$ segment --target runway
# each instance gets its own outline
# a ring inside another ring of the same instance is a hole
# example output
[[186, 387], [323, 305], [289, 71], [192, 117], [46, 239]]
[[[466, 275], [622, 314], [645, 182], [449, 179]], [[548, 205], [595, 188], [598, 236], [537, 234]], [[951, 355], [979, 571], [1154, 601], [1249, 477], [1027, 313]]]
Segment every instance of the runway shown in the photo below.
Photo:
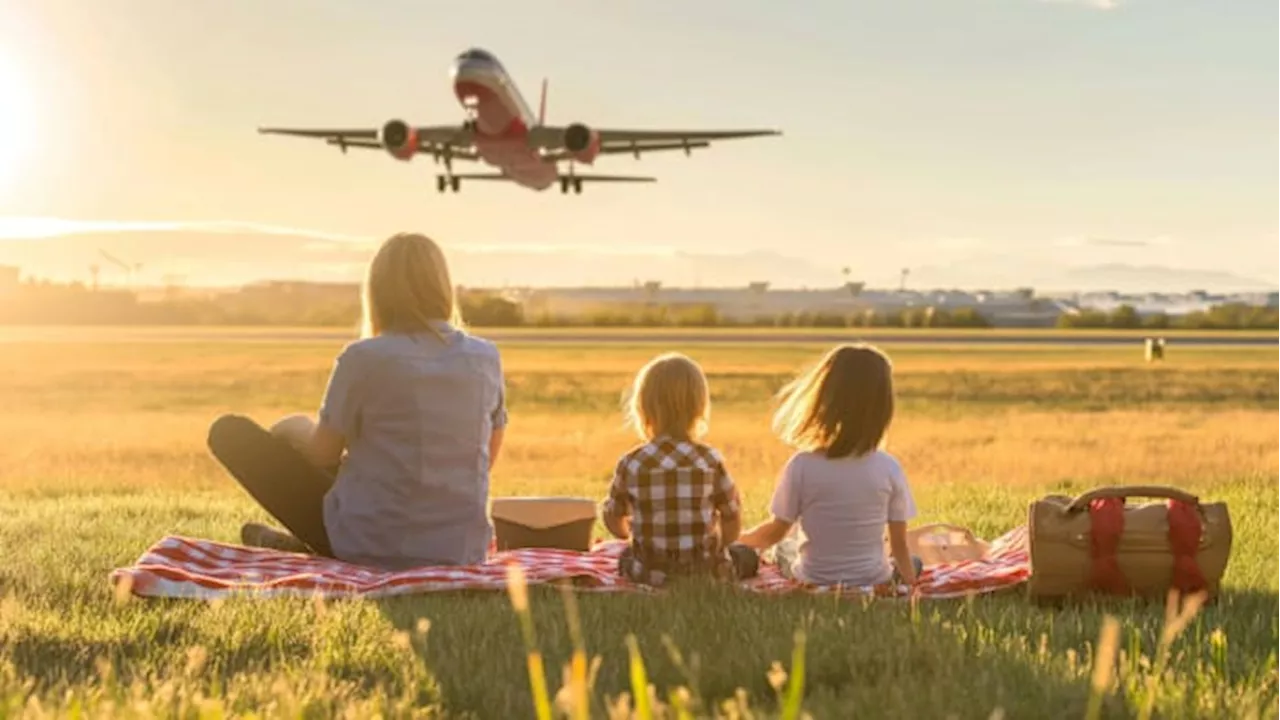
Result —
[[[1128, 331], [1110, 333], [1093, 331], [979, 330], [964, 331], [902, 330], [768, 330], [682, 329], [678, 330], [612, 329], [587, 330], [569, 329], [498, 329], [474, 328], [473, 333], [503, 345], [532, 344], [580, 345], [621, 344], [692, 345], [817, 345], [859, 341], [888, 345], [1073, 346], [1140, 346], [1147, 335]], [[43, 342], [91, 343], [95, 342], [288, 343], [340, 343], [355, 339], [355, 331], [335, 328], [205, 327], [76, 327], [0, 326], [0, 343]], [[1169, 346], [1226, 347], [1280, 347], [1280, 339], [1276, 335], [1225, 332], [1211, 333], [1153, 331], [1151, 335], [1165, 337]]]

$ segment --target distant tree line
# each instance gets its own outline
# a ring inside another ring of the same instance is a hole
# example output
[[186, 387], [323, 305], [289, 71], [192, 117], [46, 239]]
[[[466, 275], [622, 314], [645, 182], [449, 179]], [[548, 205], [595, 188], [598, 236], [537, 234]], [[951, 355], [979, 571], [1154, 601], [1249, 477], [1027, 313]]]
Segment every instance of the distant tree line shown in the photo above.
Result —
[[[360, 323], [361, 303], [358, 293], [292, 292], [256, 288], [201, 297], [178, 294], [141, 302], [134, 293], [118, 290], [91, 290], [83, 286], [27, 283], [10, 293], [0, 295], [0, 324], [45, 325], [49, 324], [150, 325], [336, 326], [356, 326]], [[520, 306], [490, 293], [467, 291], [460, 296], [460, 311], [470, 324], [478, 326], [517, 326], [523, 323]]]
[[[116, 290], [91, 290], [81, 285], [26, 283], [0, 295], [0, 324], [237, 325], [356, 326], [361, 318], [359, 293], [322, 287], [265, 286], [201, 297], [177, 293], [142, 302], [131, 292]], [[866, 309], [847, 313], [815, 312], [787, 312], [744, 319], [724, 316], [712, 305], [616, 304], [576, 313], [526, 312], [522, 306], [498, 294], [479, 290], [463, 290], [458, 297], [465, 322], [476, 327], [727, 327], [890, 328], [989, 328], [989, 320], [974, 308], [949, 309], [928, 307], [887, 311]], [[1122, 306], [1111, 312], [1089, 311], [1060, 316], [1057, 323], [1062, 328], [1104, 328], [1267, 329], [1279, 326], [1276, 309], [1239, 304], [1227, 304], [1182, 316], [1140, 315], [1132, 306]]]
[[848, 313], [816, 312], [787, 312], [744, 319], [725, 316], [710, 304], [676, 305], [620, 305], [572, 314], [534, 313], [525, 324], [540, 327], [577, 326], [592, 327], [773, 327], [826, 328], [881, 327], [909, 328], [914, 327], [989, 327], [988, 321], [974, 309], [941, 310], [934, 308], [914, 308], [897, 311], [866, 310]]
[[1109, 312], [1093, 310], [1085, 310], [1075, 314], [1062, 314], [1056, 323], [1062, 328], [1169, 329], [1214, 330], [1249, 329], [1277, 329], [1280, 324], [1280, 314], [1277, 309], [1236, 303], [1215, 306], [1207, 310], [1172, 316], [1162, 313], [1140, 315], [1133, 306], [1122, 305]]

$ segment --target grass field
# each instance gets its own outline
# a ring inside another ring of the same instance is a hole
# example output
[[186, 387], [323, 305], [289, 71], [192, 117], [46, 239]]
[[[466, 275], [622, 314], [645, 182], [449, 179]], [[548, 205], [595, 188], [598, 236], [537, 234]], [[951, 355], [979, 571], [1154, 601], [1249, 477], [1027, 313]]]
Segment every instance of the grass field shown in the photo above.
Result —
[[[792, 668], [793, 633], [805, 627], [805, 710], [815, 717], [1082, 717], [1088, 704], [1092, 656], [1105, 613], [1122, 621], [1118, 678], [1103, 704], [1104, 717], [1131, 717], [1152, 697], [1158, 717], [1277, 717], [1278, 464], [1277, 353], [1271, 348], [1177, 348], [1164, 364], [1146, 365], [1137, 348], [978, 347], [957, 343], [933, 347], [887, 344], [897, 370], [900, 410], [889, 448], [902, 459], [922, 513], [919, 522], [949, 520], [990, 538], [1024, 521], [1027, 503], [1046, 492], [1071, 493], [1110, 483], [1174, 484], [1230, 504], [1236, 539], [1221, 601], [1199, 613], [1173, 645], [1166, 671], [1150, 686], [1164, 608], [1118, 602], [1051, 611], [1032, 608], [1020, 595], [922, 603], [747, 597], [725, 588], [693, 588], [665, 598], [578, 596], [577, 603], [587, 652], [600, 657], [592, 717], [630, 686], [626, 637], [633, 633], [659, 696], [684, 685], [707, 713], [742, 689], [752, 708], [777, 712], [770, 664]], [[244, 412], [260, 420], [316, 407], [339, 342], [165, 342], [162, 334], [147, 342], [11, 340], [0, 346], [0, 543], [0, 716], [142, 715], [216, 717], [257, 708], [268, 716], [400, 717], [414, 712], [494, 718], [533, 716], [519, 623], [505, 594], [440, 595], [383, 602], [235, 601], [118, 601], [105, 577], [168, 532], [233, 541], [243, 520], [265, 518], [210, 460], [203, 444], [208, 422], [224, 411]], [[504, 348], [512, 426], [493, 479], [494, 494], [601, 494], [617, 455], [632, 443], [618, 410], [621, 391], [653, 347], [524, 344]], [[770, 394], [824, 348], [811, 346], [691, 345], [685, 348], [709, 371], [714, 401], [710, 436], [743, 490], [751, 522], [763, 517], [775, 475], [789, 452], [768, 434]], [[531, 591], [532, 612], [554, 695], [573, 645], [559, 593]]]

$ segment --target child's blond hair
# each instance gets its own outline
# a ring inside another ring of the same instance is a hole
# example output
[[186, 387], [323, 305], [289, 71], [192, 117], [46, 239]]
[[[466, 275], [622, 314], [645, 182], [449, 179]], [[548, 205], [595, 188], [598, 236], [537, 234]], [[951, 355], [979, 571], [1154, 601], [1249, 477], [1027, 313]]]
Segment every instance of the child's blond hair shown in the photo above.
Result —
[[821, 451], [828, 457], [860, 456], [880, 448], [894, 413], [894, 396], [891, 363], [885, 354], [870, 345], [857, 344], [840, 346], [828, 352], [818, 364], [791, 382], [780, 392], [781, 404], [774, 418], [774, 429], [784, 442], [804, 451]]
[[706, 432], [709, 424], [710, 400], [707, 380], [700, 366], [690, 358], [678, 353], [665, 353], [654, 358], [637, 373], [627, 401], [627, 420], [643, 439], [650, 440], [663, 435], [686, 440], [698, 438]]
[[428, 331], [438, 334], [431, 321], [446, 321], [459, 328], [462, 324], [447, 263], [438, 244], [422, 234], [399, 233], [385, 240], [370, 263], [364, 285], [362, 335], [368, 337], [388, 332], [410, 333]]

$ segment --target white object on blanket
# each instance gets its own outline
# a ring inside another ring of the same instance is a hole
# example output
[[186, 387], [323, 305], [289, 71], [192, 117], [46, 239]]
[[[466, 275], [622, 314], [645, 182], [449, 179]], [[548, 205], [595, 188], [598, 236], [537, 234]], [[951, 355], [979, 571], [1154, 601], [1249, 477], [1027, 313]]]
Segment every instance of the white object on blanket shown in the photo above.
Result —
[[910, 529], [907, 534], [908, 545], [913, 553], [919, 557], [926, 566], [952, 562], [982, 560], [986, 555], [989, 548], [988, 544], [976, 538], [968, 528], [944, 523], [936, 523]]

